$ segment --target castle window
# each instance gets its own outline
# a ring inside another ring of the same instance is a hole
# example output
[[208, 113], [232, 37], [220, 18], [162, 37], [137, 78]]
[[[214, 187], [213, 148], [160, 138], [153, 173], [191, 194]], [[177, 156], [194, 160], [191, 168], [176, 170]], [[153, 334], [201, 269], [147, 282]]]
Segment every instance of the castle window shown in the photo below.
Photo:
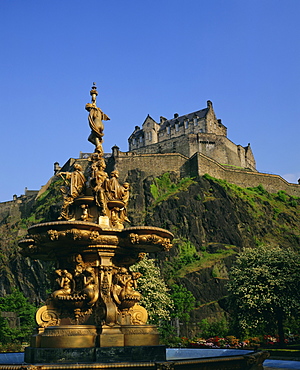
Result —
[[175, 123], [175, 131], [178, 132], [179, 130], [179, 124], [177, 123]]
[[151, 141], [152, 139], [152, 134], [150, 131], [148, 134], [148, 140]]
[[170, 126], [167, 126], [167, 134], [170, 134]]
[[198, 122], [197, 118], [194, 118], [193, 121], [195, 126], [197, 126]]
[[185, 123], [185, 129], [188, 129], [188, 120], [186, 120]]
[[143, 139], [141, 135], [139, 139], [140, 143], [144, 142], [143, 141]]
[[136, 145], [136, 140], [137, 139], [133, 138], [132, 143], [134, 145]]

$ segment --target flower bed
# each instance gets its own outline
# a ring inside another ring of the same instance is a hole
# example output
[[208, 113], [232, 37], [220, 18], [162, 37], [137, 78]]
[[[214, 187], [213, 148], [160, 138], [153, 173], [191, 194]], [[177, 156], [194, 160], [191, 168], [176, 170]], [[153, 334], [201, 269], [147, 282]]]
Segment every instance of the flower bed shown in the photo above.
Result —
[[182, 344], [190, 348], [225, 348], [240, 349], [244, 349], [257, 348], [260, 344], [260, 338], [256, 337], [250, 338], [246, 340], [240, 340], [234, 336], [230, 336], [222, 337], [215, 336], [207, 339], [201, 338], [194, 338], [193, 340], [189, 340], [186, 338], [182, 338]]

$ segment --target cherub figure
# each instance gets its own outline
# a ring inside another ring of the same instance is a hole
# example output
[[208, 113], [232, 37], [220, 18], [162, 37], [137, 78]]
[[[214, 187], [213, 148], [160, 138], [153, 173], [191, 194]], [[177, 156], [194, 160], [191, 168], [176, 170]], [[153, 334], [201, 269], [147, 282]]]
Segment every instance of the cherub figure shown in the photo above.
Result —
[[73, 292], [74, 288], [74, 282], [72, 274], [67, 271], [68, 270], [63, 269], [59, 269], [54, 272], [58, 275], [56, 282], [60, 289], [56, 290], [51, 294], [54, 299], [60, 296], [65, 296], [69, 295]]

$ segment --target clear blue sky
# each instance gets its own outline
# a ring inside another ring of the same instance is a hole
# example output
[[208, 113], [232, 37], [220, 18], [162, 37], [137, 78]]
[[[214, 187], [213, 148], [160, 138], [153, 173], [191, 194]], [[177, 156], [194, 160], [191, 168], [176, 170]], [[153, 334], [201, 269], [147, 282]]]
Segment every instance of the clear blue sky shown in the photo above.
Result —
[[99, 92], [98, 104], [111, 119], [105, 126], [104, 149], [107, 153], [115, 143], [124, 151], [128, 150], [127, 139], [136, 125], [141, 125], [148, 113], [157, 121], [160, 115], [171, 118], [176, 111], [181, 115], [206, 107], [206, 100], [212, 100], [217, 115], [228, 128], [228, 137], [237, 144], [247, 145], [250, 141], [259, 171], [278, 174], [295, 183], [300, 176], [299, 150], [300, 82], [300, 0], [294, 0], [113, 0], [109, 1], [63, 0], [0, 0], [1, 63], [0, 74], [0, 107], [1, 127], [0, 166], [0, 201], [11, 200], [13, 194], [22, 195], [25, 187], [38, 190], [53, 175], [53, 162], [65, 163], [70, 157], [78, 157], [80, 151], [92, 152], [94, 148], [87, 140], [89, 133], [85, 104], [90, 101], [89, 92], [93, 81], [97, 82]]

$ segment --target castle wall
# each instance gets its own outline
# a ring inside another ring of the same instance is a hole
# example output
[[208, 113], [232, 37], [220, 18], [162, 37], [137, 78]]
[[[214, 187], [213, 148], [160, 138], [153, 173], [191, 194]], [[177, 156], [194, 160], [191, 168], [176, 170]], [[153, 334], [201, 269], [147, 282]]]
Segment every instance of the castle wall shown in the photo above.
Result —
[[207, 156], [214, 159], [222, 164], [228, 164], [240, 167], [247, 167], [255, 171], [255, 162], [252, 153], [249, 153], [249, 157], [246, 161], [246, 155], [245, 148], [241, 146], [237, 146], [226, 137], [214, 134], [201, 133], [195, 134], [183, 135], [176, 137], [172, 137], [172, 129], [171, 132], [171, 139], [168, 139], [155, 144], [145, 146], [134, 150], [133, 152], [137, 154], [176, 153], [180, 153], [189, 158], [197, 152], [202, 153]]
[[211, 158], [213, 158], [218, 162], [222, 164], [230, 164], [236, 166], [242, 167], [242, 163], [237, 151], [237, 146], [230, 141], [230, 140], [223, 136], [208, 134], [200, 134], [198, 138], [198, 144], [193, 153], [190, 154], [194, 155], [197, 152], [203, 153], [205, 155]]
[[119, 152], [118, 156], [114, 156], [114, 169], [119, 170], [119, 177], [121, 183], [125, 181], [128, 171], [138, 169], [144, 172], [146, 177], [152, 175], [157, 177], [163, 174], [163, 173], [172, 171], [177, 173], [183, 176], [187, 176], [188, 174], [185, 169], [187, 162], [188, 158], [182, 155], [177, 153], [159, 154], [154, 155], [152, 154], [135, 154], [131, 152]]
[[164, 154], [165, 153], [179, 153], [187, 157], [191, 156], [190, 155], [190, 151], [188, 137], [189, 136], [183, 135], [180, 136], [171, 140], [165, 140], [161, 141], [158, 143], [145, 146], [134, 150], [132, 153], [141, 154], [155, 154], [160, 153]]
[[255, 187], [261, 184], [268, 192], [275, 193], [281, 190], [285, 191], [289, 195], [300, 197], [300, 185], [290, 183], [278, 175], [268, 174], [243, 170], [233, 169], [222, 166], [214, 160], [200, 153], [196, 153], [190, 160], [190, 167], [191, 173], [194, 177], [196, 173], [202, 176], [206, 173], [216, 178], [225, 180], [229, 182], [245, 188], [248, 187]]
[[114, 168], [120, 171], [120, 182], [125, 182], [128, 171], [138, 169], [144, 172], [144, 176], [159, 176], [166, 172], [174, 171], [182, 176], [188, 176], [195, 177], [199, 175], [202, 176], [206, 173], [218, 179], [223, 179], [229, 182], [245, 188], [248, 187], [255, 187], [261, 184], [266, 190], [272, 193], [276, 193], [280, 190], [286, 191], [287, 194], [300, 197], [300, 185], [289, 183], [280, 176], [276, 175], [260, 173], [255, 171], [249, 171], [242, 169], [235, 169], [220, 165], [217, 161], [208, 157], [201, 153], [196, 153], [190, 158], [177, 153], [153, 154], [137, 154], [130, 152], [118, 152], [118, 155], [113, 158], [114, 162]]

